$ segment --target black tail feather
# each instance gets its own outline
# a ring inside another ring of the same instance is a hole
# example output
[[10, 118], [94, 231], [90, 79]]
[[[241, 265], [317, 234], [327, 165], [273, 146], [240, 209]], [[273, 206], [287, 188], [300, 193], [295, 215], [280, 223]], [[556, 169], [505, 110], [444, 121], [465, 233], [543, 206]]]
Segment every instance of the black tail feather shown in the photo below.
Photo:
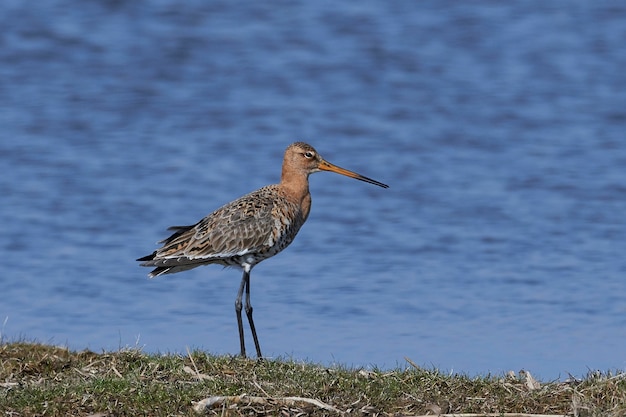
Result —
[[[160, 243], [166, 244], [177, 238], [179, 236], [195, 226], [194, 224], [190, 226], [171, 226], [166, 230], [175, 231], [172, 235], [165, 239], [159, 242]], [[137, 259], [137, 261], [141, 261], [144, 262], [154, 260], [158, 251], [154, 251], [153, 253]]]
[[168, 229], [166, 230], [175, 231], [172, 235], [165, 239], [159, 242], [159, 243], [166, 244], [172, 241], [187, 231], [195, 227], [195, 225], [191, 225], [189, 226], [174, 226], [168, 227]]
[[152, 279], [153, 278], [166, 273], [172, 268], [168, 267], [157, 267], [149, 273], [149, 275]]
[[137, 259], [137, 261], [149, 261], [154, 259], [156, 255], [157, 252], [155, 250], [152, 254], [148, 255], [145, 256]]

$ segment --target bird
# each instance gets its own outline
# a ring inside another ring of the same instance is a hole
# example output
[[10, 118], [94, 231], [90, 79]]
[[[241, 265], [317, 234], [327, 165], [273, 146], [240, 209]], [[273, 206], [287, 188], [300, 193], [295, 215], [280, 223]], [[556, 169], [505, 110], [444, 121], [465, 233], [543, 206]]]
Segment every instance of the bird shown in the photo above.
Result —
[[303, 142], [295, 142], [288, 146], [284, 154], [280, 183], [263, 187], [222, 206], [193, 225], [185, 226], [173, 226], [167, 229], [173, 232], [169, 237], [159, 242], [162, 246], [149, 255], [139, 258], [140, 266], [155, 267], [149, 274], [150, 278], [183, 271], [205, 265], [214, 264], [241, 269], [243, 273], [235, 303], [240, 343], [240, 356], [246, 358], [242, 314], [242, 299], [245, 291], [245, 310], [258, 358], [263, 358], [252, 315], [253, 311], [250, 301], [250, 275], [252, 268], [260, 262], [277, 254], [289, 245], [309, 216], [311, 201], [308, 178], [310, 174], [322, 171], [329, 171], [388, 189], [388, 185], [332, 164], [324, 159], [311, 145]]

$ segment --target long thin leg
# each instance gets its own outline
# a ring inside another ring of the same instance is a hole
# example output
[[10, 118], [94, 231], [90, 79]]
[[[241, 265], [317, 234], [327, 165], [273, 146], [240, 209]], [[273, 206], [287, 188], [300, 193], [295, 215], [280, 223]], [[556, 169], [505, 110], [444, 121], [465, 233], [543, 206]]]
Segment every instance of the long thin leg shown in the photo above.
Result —
[[252, 314], [253, 313], [253, 309], [250, 302], [250, 276], [249, 272], [244, 272], [246, 292], [245, 310], [248, 319], [254, 342], [258, 359], [262, 358], [259, 341], [257, 336]]
[[249, 283], [249, 272], [244, 271], [240, 286], [235, 303], [236, 314], [237, 318], [239, 335], [240, 341], [240, 352], [241, 356], [245, 358], [246, 356], [244, 338], [244, 334], [242, 318], [242, 313], [241, 315], [242, 307], [242, 297], [244, 289], [247, 286], [246, 283]]

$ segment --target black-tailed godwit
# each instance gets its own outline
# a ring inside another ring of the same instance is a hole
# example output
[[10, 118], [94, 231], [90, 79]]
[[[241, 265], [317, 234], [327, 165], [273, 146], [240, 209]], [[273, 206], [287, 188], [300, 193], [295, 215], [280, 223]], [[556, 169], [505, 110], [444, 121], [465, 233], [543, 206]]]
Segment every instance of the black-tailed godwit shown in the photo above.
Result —
[[290, 145], [285, 152], [280, 183], [264, 187], [223, 206], [191, 226], [174, 226], [167, 229], [175, 232], [162, 242], [163, 246], [149, 255], [138, 259], [142, 266], [155, 267], [150, 273], [150, 277], [179, 272], [208, 264], [216, 264], [241, 268], [243, 275], [235, 303], [242, 357], [246, 356], [242, 318], [242, 297], [245, 289], [245, 309], [258, 357], [262, 356], [252, 316], [253, 309], [250, 303], [250, 271], [258, 263], [277, 254], [290, 244], [308, 217], [311, 205], [308, 177], [313, 172], [330, 171], [386, 188], [387, 185], [325, 161], [312, 146], [302, 142], [297, 142]]

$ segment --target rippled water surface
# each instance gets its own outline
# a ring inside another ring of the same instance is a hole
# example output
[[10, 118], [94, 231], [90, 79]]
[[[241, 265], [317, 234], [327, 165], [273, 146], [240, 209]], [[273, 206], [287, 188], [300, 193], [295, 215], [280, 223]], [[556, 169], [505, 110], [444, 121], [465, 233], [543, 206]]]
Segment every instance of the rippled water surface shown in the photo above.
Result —
[[446, 2], [270, 3], [242, 6], [229, 2], [175, 1], [133, 2], [94, 1], [77, 4], [58, 0], [33, 5], [9, 0], [0, 5], [0, 167], [1, 330], [4, 341], [22, 338], [97, 350], [139, 345], [149, 352], [184, 352], [187, 346], [220, 354], [239, 352], [234, 303], [241, 272], [214, 266], [150, 280], [134, 260], [154, 250], [170, 225], [191, 224], [225, 202], [279, 179], [282, 152], [294, 139], [310, 142], [327, 160], [391, 185], [388, 190], [328, 173], [312, 175], [313, 212], [294, 243], [280, 255], [257, 266], [252, 273], [252, 304], [264, 354], [330, 364], [392, 368], [406, 365], [405, 356], [419, 365], [475, 375], [525, 369], [545, 380], [626, 367], [626, 89], [626, 8], [617, 2]]

